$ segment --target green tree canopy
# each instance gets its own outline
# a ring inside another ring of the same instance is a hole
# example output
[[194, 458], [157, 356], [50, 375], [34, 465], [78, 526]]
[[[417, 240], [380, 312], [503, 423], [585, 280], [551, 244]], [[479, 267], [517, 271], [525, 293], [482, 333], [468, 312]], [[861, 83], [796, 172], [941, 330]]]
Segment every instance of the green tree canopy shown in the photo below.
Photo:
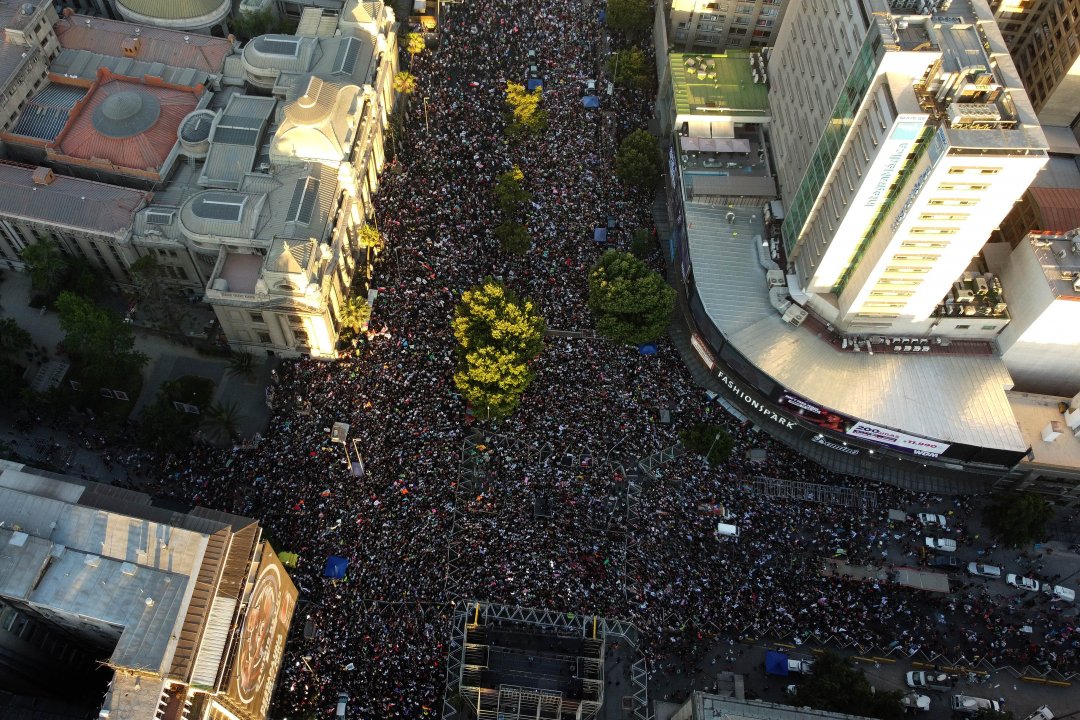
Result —
[[30, 348], [33, 344], [32, 337], [29, 332], [19, 325], [15, 318], [5, 317], [0, 320], [0, 356], [13, 356]]
[[852, 659], [827, 651], [815, 660], [811, 673], [797, 687], [797, 691], [791, 704], [798, 707], [808, 706], [817, 709], [887, 720], [902, 720], [904, 712], [901, 702], [902, 692], [895, 691], [872, 690], [864, 673], [854, 666]]
[[507, 81], [506, 92], [506, 102], [511, 112], [511, 124], [508, 130], [511, 135], [535, 133], [543, 131], [547, 125], [547, 112], [539, 107], [543, 91], [539, 88], [529, 93], [524, 85]]
[[1043, 538], [1046, 531], [1046, 525], [1053, 516], [1054, 512], [1048, 501], [1040, 495], [1029, 492], [1024, 493], [1000, 495], [983, 510], [983, 519], [993, 535], [1002, 543], [1009, 546], [1020, 546]]
[[613, 78], [615, 83], [621, 86], [635, 88], [643, 90], [649, 90], [653, 87], [654, 70], [653, 66], [643, 51], [637, 48], [617, 51], [609, 56], [607, 63], [609, 73]]
[[505, 221], [496, 226], [494, 232], [500, 243], [500, 247], [506, 252], [520, 256], [526, 254], [531, 246], [532, 240], [526, 227], [520, 223], [511, 221]]
[[252, 353], [244, 351], [230, 353], [228, 365], [226, 369], [226, 374], [244, 379], [249, 382], [254, 382], [257, 375], [255, 357]]
[[729, 459], [734, 443], [731, 437], [722, 426], [705, 423], [698, 423], [679, 432], [679, 438], [681, 443], [687, 450], [704, 456], [711, 467], [724, 463]]
[[591, 270], [589, 277], [589, 305], [596, 318], [598, 332], [616, 342], [638, 344], [651, 341], [665, 333], [675, 301], [675, 292], [661, 276], [631, 254], [609, 249]]
[[130, 327], [115, 313], [94, 303], [86, 298], [69, 292], [62, 292], [56, 302], [61, 327], [66, 333], [64, 342], [66, 349], [80, 360], [82, 377], [94, 387], [126, 386], [127, 376], [137, 372], [148, 361], [148, 357], [134, 349], [134, 336]]
[[452, 325], [458, 345], [458, 361], [454, 379], [456, 387], [471, 404], [479, 417], [498, 418], [508, 415], [515, 409], [533, 377], [528, 363], [542, 350], [545, 325], [529, 299], [522, 301], [500, 283], [489, 278], [480, 285], [466, 291], [456, 308]]
[[639, 228], [634, 230], [631, 236], [631, 253], [636, 257], [644, 261], [656, 248], [656, 243], [651, 232], [644, 228]]
[[254, 12], [241, 12], [233, 14], [229, 23], [231, 29], [238, 39], [245, 41], [266, 34], [278, 32], [282, 26], [275, 14], [270, 8]]
[[523, 206], [531, 199], [531, 195], [523, 186], [524, 174], [516, 164], [509, 170], [497, 176], [494, 192], [499, 207], [505, 218], [510, 219], [516, 219]]
[[226, 403], [212, 403], [201, 416], [200, 426], [211, 441], [223, 444], [226, 440], [236, 443], [240, 439], [239, 432], [239, 424], [244, 417], [236, 403], [228, 402]]
[[[190, 443], [192, 434], [203, 422], [202, 414], [209, 410], [214, 390], [214, 382], [201, 376], [186, 375], [162, 384], [154, 400], [142, 410], [138, 420], [138, 434], [142, 443], [165, 452], [175, 452], [186, 448]], [[198, 408], [200, 413], [191, 413], [177, 407], [174, 402]]]
[[40, 238], [35, 242], [27, 246], [21, 251], [21, 256], [28, 268], [34, 290], [47, 296], [50, 300], [59, 292], [68, 276], [71, 267], [69, 257], [62, 252], [57, 244], [48, 238]]
[[657, 186], [661, 177], [662, 165], [662, 158], [657, 140], [646, 130], [640, 129], [631, 133], [623, 139], [616, 155], [615, 164], [616, 175], [624, 185], [646, 191], [653, 191]]
[[377, 228], [370, 223], [365, 223], [361, 228], [358, 234], [360, 247], [371, 248], [380, 253], [385, 248], [385, 240]]
[[629, 38], [639, 37], [648, 32], [653, 22], [653, 12], [650, 0], [607, 0], [606, 22], [609, 27], [624, 34]]

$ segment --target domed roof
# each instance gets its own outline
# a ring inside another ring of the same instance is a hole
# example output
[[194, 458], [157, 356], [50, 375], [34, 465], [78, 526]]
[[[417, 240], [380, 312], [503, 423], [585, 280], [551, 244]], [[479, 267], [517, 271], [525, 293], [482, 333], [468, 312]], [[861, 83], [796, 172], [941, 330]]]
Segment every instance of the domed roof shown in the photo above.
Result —
[[160, 102], [153, 95], [135, 90], [127, 90], [110, 94], [94, 111], [92, 120], [95, 131], [112, 138], [125, 138], [140, 134], [151, 128], [157, 121], [161, 113]]

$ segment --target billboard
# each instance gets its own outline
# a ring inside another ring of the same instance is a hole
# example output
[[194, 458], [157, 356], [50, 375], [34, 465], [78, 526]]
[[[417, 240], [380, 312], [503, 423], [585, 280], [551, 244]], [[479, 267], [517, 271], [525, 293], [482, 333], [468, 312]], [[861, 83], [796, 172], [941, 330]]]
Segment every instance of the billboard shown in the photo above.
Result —
[[846, 432], [850, 436], [877, 443], [891, 446], [898, 449], [907, 451], [917, 455], [936, 458], [949, 449], [949, 444], [910, 435], [897, 431], [881, 427], [860, 421], [851, 426]]
[[264, 542], [256, 579], [229, 672], [226, 690], [228, 705], [242, 716], [253, 720], [265, 718], [281, 663], [286, 640], [298, 594], [297, 590], [269, 543]]

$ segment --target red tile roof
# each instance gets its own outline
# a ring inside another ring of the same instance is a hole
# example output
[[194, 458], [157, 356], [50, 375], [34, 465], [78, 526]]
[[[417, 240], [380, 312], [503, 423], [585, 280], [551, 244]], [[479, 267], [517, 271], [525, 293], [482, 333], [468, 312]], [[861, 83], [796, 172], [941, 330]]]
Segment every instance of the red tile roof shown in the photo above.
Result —
[[1049, 188], [1033, 186], [1029, 188], [1032, 201], [1035, 205], [1037, 214], [1041, 221], [1039, 229], [1048, 231], [1055, 230], [1064, 232], [1080, 227], [1080, 188]]
[[[225, 59], [231, 52], [232, 44], [229, 40], [200, 34], [174, 31], [138, 24], [74, 14], [60, 20], [54, 27], [61, 46], [66, 49], [81, 50], [116, 57], [131, 57], [140, 61], [161, 63], [175, 67], [190, 68], [216, 74], [222, 72]], [[124, 42], [136, 40], [134, 54], [124, 53]]]
[[[184, 117], [196, 108], [203, 88], [170, 85], [154, 79], [137, 80], [114, 75], [103, 68], [86, 97], [72, 109], [68, 123], [49, 147], [49, 155], [62, 162], [110, 166], [118, 171], [133, 170], [138, 174], [156, 176], [177, 141], [177, 130]], [[126, 136], [116, 130], [120, 124], [109, 122], [107, 114], [96, 112], [106, 101], [121, 93], [137, 104], [141, 101], [148, 109], [155, 104], [160, 108], [155, 120], [151, 110], [146, 129]]]

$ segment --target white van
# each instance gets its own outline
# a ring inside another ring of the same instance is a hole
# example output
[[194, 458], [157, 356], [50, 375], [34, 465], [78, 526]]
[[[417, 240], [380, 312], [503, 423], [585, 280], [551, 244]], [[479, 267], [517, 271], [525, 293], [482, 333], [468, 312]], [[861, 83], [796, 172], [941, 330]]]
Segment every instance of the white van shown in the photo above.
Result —
[[1025, 720], [1054, 720], [1054, 714], [1046, 705], [1042, 705], [1034, 710]]
[[350, 698], [349, 694], [345, 692], [340, 692], [338, 696], [336, 712], [336, 718], [344, 718], [346, 714], [348, 702], [349, 702]]
[[1057, 585], [1052, 588], [1046, 587], [1053, 600], [1060, 600], [1071, 603], [1075, 602], [1076, 594], [1074, 590], [1060, 585]]
[[958, 713], [974, 715], [984, 710], [1000, 711], [1001, 707], [998, 701], [989, 699], [962, 695], [953, 695], [951, 702], [952, 711]]

